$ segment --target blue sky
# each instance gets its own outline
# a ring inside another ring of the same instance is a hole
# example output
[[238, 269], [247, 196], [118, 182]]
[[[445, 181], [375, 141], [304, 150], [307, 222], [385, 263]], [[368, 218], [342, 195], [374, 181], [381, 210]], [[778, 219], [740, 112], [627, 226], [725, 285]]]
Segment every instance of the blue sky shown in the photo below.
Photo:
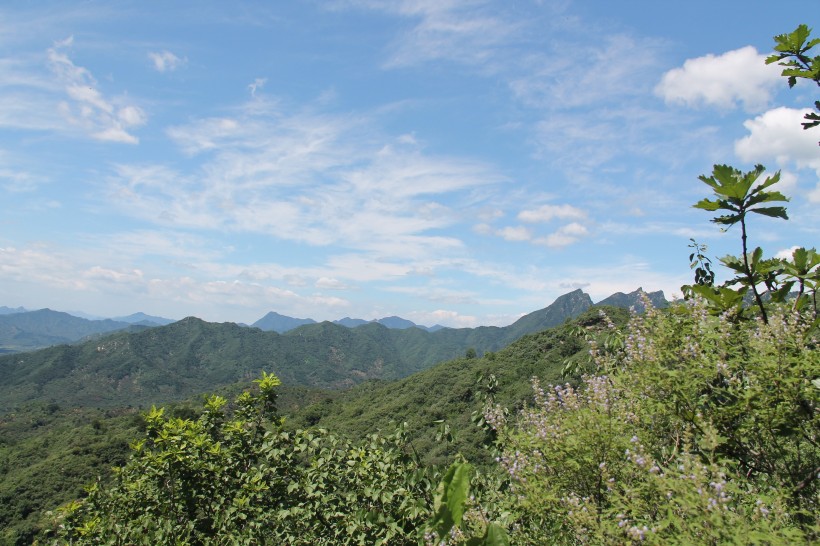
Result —
[[617, 291], [664, 290], [670, 299], [691, 277], [687, 261], [690, 236], [708, 245], [711, 255], [739, 254], [739, 233], [723, 233], [691, 204], [708, 195], [697, 177], [724, 162], [749, 171], [757, 162], [782, 173], [781, 191], [791, 196], [788, 222], [760, 217], [751, 221], [751, 243], [777, 255], [796, 245], [816, 247], [820, 228], [820, 130], [801, 130], [802, 111], [819, 98], [816, 86], [802, 84], [790, 90], [776, 67], [763, 65], [775, 35], [817, 23], [817, 1], [743, 2], [396, 0], [330, 0], [275, 2], [5, 2], [0, 9], [0, 305], [82, 311], [100, 316], [122, 316], [138, 311], [175, 318], [193, 315], [212, 321], [253, 322], [269, 311], [317, 320], [398, 315], [422, 324], [456, 326], [505, 325], [579, 287], [597, 301]]

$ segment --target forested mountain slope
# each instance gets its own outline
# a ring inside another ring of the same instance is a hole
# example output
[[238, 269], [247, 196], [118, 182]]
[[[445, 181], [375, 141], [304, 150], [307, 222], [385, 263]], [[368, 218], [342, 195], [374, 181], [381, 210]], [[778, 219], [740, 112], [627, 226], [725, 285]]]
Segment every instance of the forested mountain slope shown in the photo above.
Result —
[[[579, 326], [592, 331], [602, 328], [601, 309], [617, 324], [624, 325], [629, 315], [625, 309], [608, 307], [589, 310], [568, 323], [525, 336], [500, 351], [487, 353], [481, 358], [463, 357], [443, 363], [398, 381], [377, 381], [364, 383], [337, 395], [324, 399], [292, 414], [289, 418], [291, 428], [316, 426], [359, 438], [378, 430], [389, 433], [398, 423], [407, 422], [417, 450], [427, 462], [442, 462], [458, 452], [477, 462], [488, 462], [486, 453], [479, 448], [485, 439], [484, 430], [470, 422], [473, 412], [482, 410], [490, 394], [493, 401], [511, 409], [520, 408], [532, 399], [531, 378], [537, 377], [545, 384], [558, 384], [574, 378], [564, 378], [562, 374], [567, 361], [577, 362], [583, 368], [588, 359], [588, 345], [578, 333]], [[435, 437], [442, 421], [458, 431], [453, 443], [437, 442]]]
[[429, 332], [414, 328], [398, 330], [374, 323], [351, 329], [328, 322], [304, 326], [283, 334], [242, 327], [232, 323], [209, 323], [190, 317], [169, 325], [133, 333], [119, 333], [77, 345], [63, 345], [28, 353], [0, 356], [0, 414], [29, 401], [53, 402], [72, 407], [117, 407], [167, 403], [255, 377], [262, 369], [276, 373], [284, 384], [336, 389], [346, 388], [371, 379], [396, 379], [404, 377], [443, 361], [463, 356], [469, 348], [479, 354], [500, 349], [525, 334], [556, 326], [590, 308], [592, 303], [588, 295], [577, 290], [558, 298], [551, 306], [525, 316], [508, 327], [483, 327], [471, 329], [445, 329]]
[[[321, 391], [285, 384], [280, 388], [279, 406], [289, 429], [312, 427], [332, 429], [337, 434], [357, 439], [376, 431], [391, 432], [398, 423], [406, 422], [416, 451], [428, 462], [442, 462], [458, 451], [478, 462], [487, 462], [487, 452], [480, 448], [486, 433], [470, 421], [471, 412], [483, 409], [489, 376], [497, 377], [494, 399], [511, 407], [519, 407], [531, 398], [530, 378], [536, 376], [546, 381], [562, 381], [561, 370], [567, 358], [586, 360], [587, 346], [574, 329], [577, 324], [593, 326], [601, 321], [597, 310], [591, 310], [567, 324], [523, 337], [505, 349], [477, 358], [460, 357], [398, 381], [372, 380], [346, 391]], [[109, 408], [77, 407], [45, 401], [32, 401], [16, 411], [0, 415], [0, 513], [0, 527], [14, 528], [17, 537], [38, 527], [42, 511], [82, 495], [82, 486], [114, 465], [121, 465], [128, 454], [128, 443], [141, 437], [143, 422], [139, 408], [115, 407], [117, 390], [85, 373], [87, 387], [68, 381], [60, 384], [82, 389], [74, 401], [88, 399], [93, 388], [108, 388]], [[190, 417], [202, 405], [200, 393], [217, 391], [229, 398], [250, 385], [255, 375], [221, 388], [204, 389], [178, 403], [161, 402], [171, 416]], [[194, 319], [173, 325], [181, 331], [197, 331], [204, 336], [227, 331], [234, 335], [252, 335], [253, 331], [246, 328], [226, 329]], [[458, 431], [454, 443], [436, 442], [437, 420], [443, 420]], [[375, 323], [356, 329], [377, 334], [392, 332]], [[622, 309], [607, 309], [616, 322], [624, 322], [628, 313]], [[116, 335], [107, 341], [119, 343], [128, 337]], [[330, 332], [339, 333], [338, 326], [326, 324]], [[138, 336], [129, 343], [149, 343]], [[192, 342], [198, 351], [206, 350], [205, 346]], [[310, 345], [297, 335], [293, 338]]]

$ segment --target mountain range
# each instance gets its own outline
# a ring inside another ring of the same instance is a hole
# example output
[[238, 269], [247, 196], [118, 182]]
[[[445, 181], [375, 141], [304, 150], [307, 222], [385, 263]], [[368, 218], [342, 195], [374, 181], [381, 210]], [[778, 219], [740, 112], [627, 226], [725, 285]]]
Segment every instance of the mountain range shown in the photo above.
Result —
[[[85, 341], [0, 357], [0, 529], [14, 529], [1, 536], [33, 536], [34, 530], [47, 524], [43, 512], [83, 495], [83, 484], [125, 463], [129, 443], [140, 435], [144, 422], [139, 411], [157, 403], [175, 417], [189, 418], [199, 411], [203, 392], [217, 392], [231, 399], [263, 371], [275, 372], [282, 381], [278, 405], [291, 427], [317, 426], [358, 438], [380, 429], [391, 433], [395, 422], [409, 422], [412, 443], [426, 462], [445, 462], [457, 451], [480, 461], [490, 453], [481, 449], [483, 430], [470, 425], [470, 415], [483, 407], [487, 377], [497, 377], [496, 401], [510, 408], [522, 406], [531, 395], [530, 380], [534, 375], [546, 381], [562, 380], [561, 371], [568, 360], [584, 364], [588, 349], [576, 326], [599, 328], [602, 321], [589, 296], [578, 289], [506, 327], [445, 328], [432, 332], [416, 327], [396, 329], [372, 320], [353, 328], [330, 322], [306, 324], [282, 334], [228, 323], [209, 323], [193, 317], [153, 328], [131, 324], [130, 330], [99, 334]], [[607, 301], [625, 307], [637, 307], [645, 295], [640, 291], [615, 295]], [[460, 431], [454, 444], [440, 441], [436, 435], [443, 419]], [[611, 306], [606, 314], [618, 324], [625, 323], [628, 313]], [[648, 297], [665, 302], [659, 292]]]
[[[367, 320], [347, 317], [333, 321], [333, 323], [350, 328], [354, 328], [368, 324], [377, 323], [391, 329], [397, 329], [418, 328], [432, 332], [442, 329], [445, 326], [437, 325], [431, 327], [423, 326], [397, 316], [391, 316], [379, 319]], [[279, 333], [283, 333], [308, 324], [315, 324], [318, 322], [310, 318], [295, 318], [283, 315], [272, 311], [251, 325], [264, 331], [274, 331]]]
[[[91, 319], [79, 317], [75, 314], [43, 309], [35, 311], [29, 311], [21, 307], [15, 308], [0, 306], [0, 354], [30, 351], [56, 345], [76, 343], [92, 337], [123, 330], [132, 331], [147, 327], [166, 326], [176, 321], [171, 319], [150, 315], [140, 312], [125, 316], [106, 319]], [[431, 333], [448, 328], [438, 325], [427, 327], [396, 316], [391, 316], [369, 321], [347, 317], [332, 322], [337, 325], [353, 328], [374, 324], [379, 324], [390, 329], [404, 330], [414, 328]], [[319, 324], [314, 320], [290, 317], [271, 311], [250, 326], [261, 330], [283, 334], [303, 326]], [[538, 316], [540, 310], [523, 317], [507, 328], [503, 337], [505, 344], [519, 337], [520, 332], [530, 332], [534, 326], [543, 322]], [[643, 308], [642, 298], [637, 295], [644, 291], [640, 289], [628, 294], [616, 293], [597, 304], [610, 305], [627, 308], [634, 307], [641, 312]], [[646, 293], [653, 305], [662, 307], [668, 304], [662, 292]], [[593, 306], [592, 301], [587, 295], [584, 305]], [[565, 318], [572, 315], [565, 310], [558, 314]], [[498, 327], [478, 327], [488, 332]]]
[[[526, 315], [507, 327], [444, 328], [432, 333], [418, 328], [392, 329], [374, 322], [353, 329], [329, 322], [308, 324], [282, 334], [228, 323], [211, 323], [192, 317], [163, 326], [118, 332], [71, 345], [60, 345], [26, 353], [0, 356], [0, 415], [19, 404], [35, 400], [60, 400], [71, 406], [111, 407], [127, 404], [138, 405], [183, 399], [221, 386], [256, 377], [263, 370], [276, 373], [284, 384], [335, 389], [347, 388], [367, 380], [403, 378], [440, 362], [463, 356], [469, 351], [481, 355], [501, 349], [522, 336], [559, 325], [593, 307], [590, 297], [579, 289], [560, 297], [550, 306]], [[630, 298], [640, 300], [637, 290]]]
[[46, 309], [40, 310], [4, 314], [0, 315], [0, 349], [10, 352], [25, 351], [47, 346], [74, 342], [95, 335], [131, 328], [131, 324], [108, 319], [102, 320], [87, 320], [70, 314]]

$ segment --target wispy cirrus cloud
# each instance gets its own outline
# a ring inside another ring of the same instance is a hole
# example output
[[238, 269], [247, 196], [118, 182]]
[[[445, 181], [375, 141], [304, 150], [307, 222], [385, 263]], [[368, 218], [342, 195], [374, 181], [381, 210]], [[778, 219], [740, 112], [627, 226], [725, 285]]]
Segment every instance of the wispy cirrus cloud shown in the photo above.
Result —
[[66, 51], [73, 43], [73, 36], [55, 43], [47, 52], [49, 67], [61, 85], [68, 100], [62, 99], [58, 105], [59, 111], [70, 124], [78, 127], [85, 131], [93, 138], [99, 140], [135, 144], [139, 142], [137, 137], [127, 131], [144, 124], [147, 119], [141, 108], [121, 98], [112, 99], [105, 97], [98, 88], [98, 83], [89, 70], [74, 63]]
[[493, 8], [493, 3], [485, 0], [444, 0], [440, 1], [422, 0], [346, 0], [334, 3], [334, 7], [350, 7], [380, 11], [412, 20], [410, 28], [399, 35], [388, 48], [388, 57], [384, 64], [384, 68], [397, 68], [433, 61], [447, 60], [487, 68], [498, 60], [493, 50], [514, 39], [521, 26], [514, 19], [505, 17]]
[[89, 69], [74, 63], [69, 52], [74, 43], [73, 36], [56, 42], [41, 55], [32, 55], [0, 60], [0, 92], [4, 105], [0, 117], [0, 126], [12, 127], [18, 129], [76, 134], [80, 133], [96, 140], [134, 144], [138, 143], [138, 138], [130, 131], [146, 123], [147, 117], [144, 111], [125, 96], [110, 97], [102, 92], [98, 83]]
[[475, 159], [425, 154], [418, 144], [401, 138], [381, 137], [368, 116], [330, 115], [307, 111], [289, 112], [277, 106], [262, 109], [255, 101], [235, 116], [202, 119], [168, 129], [168, 134], [199, 166], [199, 172], [192, 177], [160, 165], [118, 165], [108, 187], [107, 198], [124, 213], [170, 227], [191, 227], [263, 234], [282, 240], [325, 246], [334, 244], [404, 263], [450, 251], [461, 246], [459, 239], [429, 233], [462, 221], [450, 204], [466, 197], [473, 188], [497, 184], [505, 179], [491, 166]]
[[187, 63], [187, 58], [181, 58], [168, 50], [164, 50], [159, 52], [149, 52], [148, 57], [152, 62], [155, 69], [159, 72], [172, 72], [183, 66]]

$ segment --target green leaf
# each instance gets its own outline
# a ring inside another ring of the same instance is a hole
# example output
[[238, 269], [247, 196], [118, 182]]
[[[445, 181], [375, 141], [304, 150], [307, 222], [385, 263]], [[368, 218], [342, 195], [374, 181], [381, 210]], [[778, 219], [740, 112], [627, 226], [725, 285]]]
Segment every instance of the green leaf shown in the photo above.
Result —
[[431, 524], [440, 538], [446, 537], [453, 527], [459, 526], [464, 514], [466, 501], [469, 495], [470, 475], [473, 467], [468, 463], [453, 463], [449, 468], [438, 487], [434, 502], [434, 509], [435, 515]]
[[708, 200], [710, 199], [703, 199], [696, 204], [692, 207], [706, 210], [712, 212], [717, 210], [721, 207], [719, 202]]
[[494, 523], [490, 523], [487, 528], [484, 541], [484, 544], [488, 546], [509, 546], [510, 542], [506, 532], [502, 527]]
[[764, 207], [760, 208], [749, 209], [750, 211], [755, 213], [771, 217], [780, 218], [788, 220], [787, 212], [785, 207]]

